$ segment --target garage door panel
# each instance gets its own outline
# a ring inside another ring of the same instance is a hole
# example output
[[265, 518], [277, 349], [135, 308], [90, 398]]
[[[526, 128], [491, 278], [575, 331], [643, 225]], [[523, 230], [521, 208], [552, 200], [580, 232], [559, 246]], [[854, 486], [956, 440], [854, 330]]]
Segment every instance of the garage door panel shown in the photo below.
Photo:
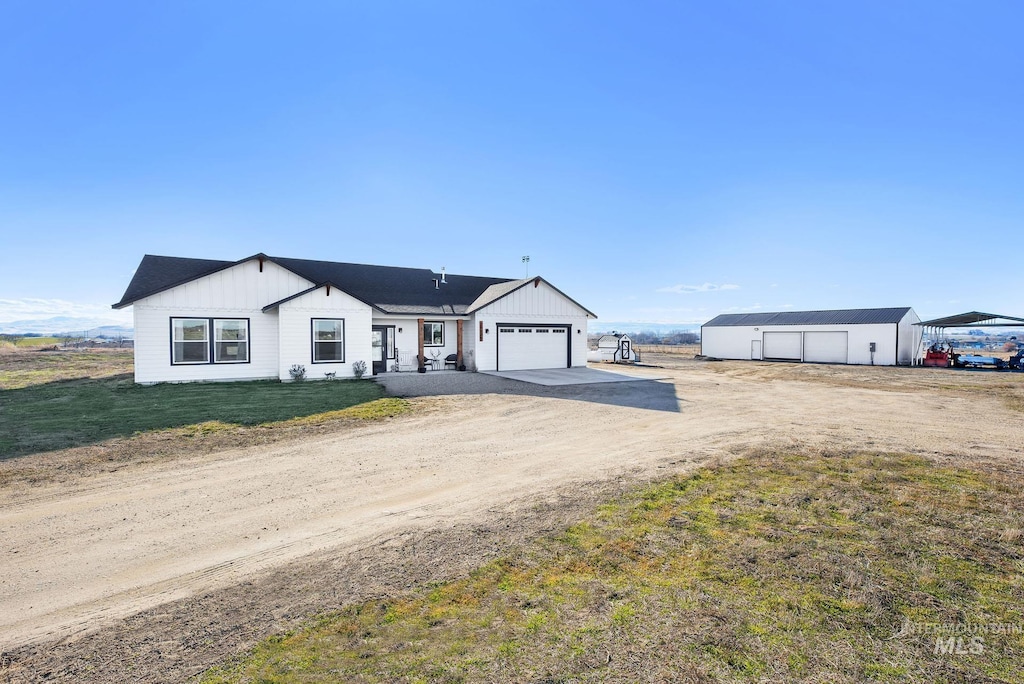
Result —
[[840, 363], [844, 364], [848, 362], [848, 333], [844, 331], [820, 331], [804, 333], [804, 361], [822, 363]]
[[518, 370], [568, 367], [568, 351], [569, 337], [566, 327], [546, 325], [498, 325], [498, 370]]
[[768, 359], [791, 360], [801, 361], [801, 332], [765, 332], [763, 336], [763, 358]]

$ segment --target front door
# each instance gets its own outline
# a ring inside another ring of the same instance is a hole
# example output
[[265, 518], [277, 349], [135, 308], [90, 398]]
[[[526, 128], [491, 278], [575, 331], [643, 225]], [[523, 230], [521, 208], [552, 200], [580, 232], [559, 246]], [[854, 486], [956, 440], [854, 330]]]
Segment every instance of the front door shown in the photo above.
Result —
[[387, 331], [386, 327], [380, 326], [373, 326], [371, 334], [372, 352], [372, 371], [374, 375], [385, 372], [387, 361], [387, 349], [386, 345]]

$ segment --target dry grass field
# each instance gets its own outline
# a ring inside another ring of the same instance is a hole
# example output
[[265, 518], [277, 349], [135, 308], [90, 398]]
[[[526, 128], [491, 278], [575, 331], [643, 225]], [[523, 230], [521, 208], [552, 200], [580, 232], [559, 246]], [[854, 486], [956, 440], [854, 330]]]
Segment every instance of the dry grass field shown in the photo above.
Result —
[[[690, 355], [647, 353], [639, 373], [659, 380], [549, 389], [464, 373], [466, 393], [405, 400], [403, 412], [372, 421], [318, 418], [205, 430], [203, 424], [127, 435], [0, 461], [0, 531], [9, 550], [0, 584], [0, 682], [75, 681], [352, 682], [789, 681], [1023, 682], [1024, 635], [1000, 632], [938, 653], [935, 634], [901, 630], [904, 625], [1024, 625], [1023, 373], [697, 361]], [[97, 367], [89, 380], [70, 364], [56, 371], [78, 383], [108, 383], [120, 373]], [[0, 364], [0, 383], [42, 369]]]
[[756, 455], [649, 486], [603, 505], [581, 522], [474, 570], [467, 578], [353, 605], [266, 641], [245, 658], [207, 673], [204, 682], [334, 682], [427, 681], [431, 682], [782, 681], [1020, 681], [1019, 659], [1024, 650], [1024, 636], [1008, 634], [985, 635], [982, 653], [935, 657], [935, 636], [899, 635], [905, 624], [1020, 624], [1023, 593], [1018, 581], [1024, 498], [1013, 480], [954, 468], [937, 468], [918, 456], [853, 454], [771, 454]]
[[[642, 354], [659, 354], [692, 358], [701, 352], [701, 348], [699, 344], [691, 345], [658, 345], [638, 344], [634, 347]], [[642, 360], [646, 363], [646, 358]]]

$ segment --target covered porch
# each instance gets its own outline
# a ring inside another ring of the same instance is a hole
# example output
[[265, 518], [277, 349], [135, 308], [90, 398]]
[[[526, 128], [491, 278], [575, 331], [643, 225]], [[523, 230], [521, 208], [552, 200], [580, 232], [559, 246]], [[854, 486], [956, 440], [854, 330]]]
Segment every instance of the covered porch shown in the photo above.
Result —
[[438, 316], [429, 318], [373, 317], [371, 329], [371, 345], [372, 375], [379, 375], [387, 373], [416, 372], [422, 373], [465, 370], [464, 328], [467, 318], [448, 316]]

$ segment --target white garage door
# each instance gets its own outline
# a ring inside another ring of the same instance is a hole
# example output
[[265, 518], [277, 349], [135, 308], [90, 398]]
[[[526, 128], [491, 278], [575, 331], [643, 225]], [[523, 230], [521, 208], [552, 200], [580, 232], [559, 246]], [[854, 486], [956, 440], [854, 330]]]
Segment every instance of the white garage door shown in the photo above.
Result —
[[804, 361], [808, 362], [829, 363], [848, 363], [848, 333], [844, 331], [832, 331], [828, 332], [804, 332]]
[[763, 355], [764, 359], [801, 360], [801, 332], [764, 332]]
[[498, 358], [497, 369], [501, 371], [554, 368], [569, 368], [569, 337], [567, 327], [532, 325], [498, 325]]

